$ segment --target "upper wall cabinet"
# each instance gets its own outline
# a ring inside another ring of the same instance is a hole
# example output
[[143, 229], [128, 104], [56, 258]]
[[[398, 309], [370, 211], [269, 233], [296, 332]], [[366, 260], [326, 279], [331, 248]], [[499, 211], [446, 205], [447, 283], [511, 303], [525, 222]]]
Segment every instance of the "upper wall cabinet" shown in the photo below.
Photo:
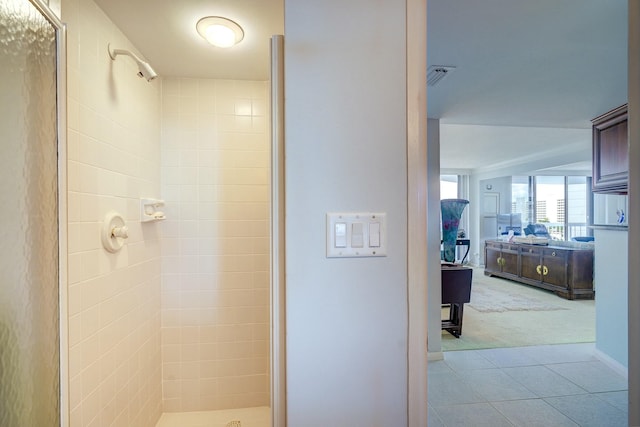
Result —
[[627, 105], [625, 104], [592, 120], [593, 140], [593, 155], [592, 159], [593, 187], [593, 192], [626, 194], [628, 185], [628, 147], [627, 124]]

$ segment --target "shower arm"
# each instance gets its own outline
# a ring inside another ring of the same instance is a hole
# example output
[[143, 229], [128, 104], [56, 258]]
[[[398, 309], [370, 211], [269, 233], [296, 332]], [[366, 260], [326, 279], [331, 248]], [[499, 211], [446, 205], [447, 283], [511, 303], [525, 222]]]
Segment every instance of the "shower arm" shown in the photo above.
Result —
[[123, 55], [130, 56], [137, 63], [139, 71], [138, 74], [139, 77], [143, 77], [149, 81], [153, 80], [157, 77], [157, 73], [153, 69], [150, 64], [142, 60], [142, 59], [132, 52], [124, 49], [112, 49], [109, 43], [108, 45], [108, 52], [111, 59], [115, 60], [118, 55]]

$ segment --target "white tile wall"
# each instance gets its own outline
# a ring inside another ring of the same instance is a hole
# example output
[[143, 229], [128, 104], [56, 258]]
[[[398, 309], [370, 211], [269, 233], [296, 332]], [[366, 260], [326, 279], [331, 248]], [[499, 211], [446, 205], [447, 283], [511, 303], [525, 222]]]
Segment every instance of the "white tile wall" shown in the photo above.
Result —
[[162, 358], [164, 411], [195, 411], [269, 405], [269, 176], [270, 159], [268, 113], [268, 86], [266, 82], [190, 79], [162, 79], [162, 149], [161, 156], [162, 196], [165, 200], [168, 219], [162, 225]]
[[[140, 224], [139, 219], [139, 197], [158, 197], [160, 193], [160, 84], [147, 82], [137, 77], [134, 63], [123, 57], [112, 63], [106, 50], [109, 42], [118, 47], [135, 50], [92, 0], [62, 0], [62, 20], [68, 25], [68, 165], [69, 329], [70, 421], [72, 427], [111, 426], [154, 426], [161, 412], [160, 289], [160, 245], [158, 224]], [[123, 214], [131, 234], [121, 252], [111, 254], [102, 249], [99, 232], [104, 216], [111, 208]]]

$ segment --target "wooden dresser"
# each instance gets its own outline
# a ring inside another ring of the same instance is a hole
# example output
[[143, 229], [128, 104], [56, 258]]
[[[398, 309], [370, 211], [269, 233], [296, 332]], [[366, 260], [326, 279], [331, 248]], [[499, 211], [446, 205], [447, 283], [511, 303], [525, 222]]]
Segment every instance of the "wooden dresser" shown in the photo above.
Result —
[[594, 252], [591, 248], [538, 245], [515, 243], [493, 240], [486, 240], [485, 245], [485, 275], [501, 277], [552, 291], [565, 299], [594, 299], [593, 276]]

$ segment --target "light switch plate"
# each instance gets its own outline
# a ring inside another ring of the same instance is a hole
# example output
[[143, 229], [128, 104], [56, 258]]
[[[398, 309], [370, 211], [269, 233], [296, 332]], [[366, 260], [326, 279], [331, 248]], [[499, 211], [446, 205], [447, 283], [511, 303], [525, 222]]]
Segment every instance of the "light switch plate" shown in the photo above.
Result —
[[[386, 213], [358, 212], [350, 212], [348, 213], [327, 213], [326, 218], [327, 222], [326, 227], [326, 255], [329, 258], [344, 257], [382, 257], [387, 256], [386, 242], [387, 238], [386, 233]], [[343, 224], [346, 224], [346, 246], [341, 236], [336, 243], [336, 225], [338, 225], [339, 233], [343, 230]], [[369, 233], [373, 231], [379, 230], [379, 236], [370, 236]], [[351, 235], [354, 229], [358, 231], [357, 235]], [[373, 244], [377, 244], [377, 246], [370, 246]], [[361, 230], [362, 234], [358, 234]]]

